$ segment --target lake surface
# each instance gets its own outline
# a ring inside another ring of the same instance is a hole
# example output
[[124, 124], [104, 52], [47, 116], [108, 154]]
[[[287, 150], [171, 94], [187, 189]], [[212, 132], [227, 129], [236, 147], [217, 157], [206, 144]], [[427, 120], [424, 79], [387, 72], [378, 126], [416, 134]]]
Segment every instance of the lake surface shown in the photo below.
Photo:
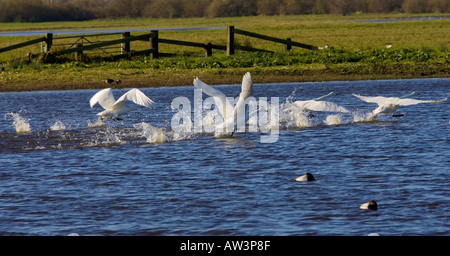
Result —
[[[334, 91], [333, 95], [325, 99], [348, 109], [351, 113], [337, 113], [316, 112], [304, 119], [282, 124], [277, 142], [261, 143], [261, 132], [239, 132], [230, 137], [218, 137], [211, 133], [174, 133], [170, 125], [175, 112], [170, 108], [174, 97], [183, 96], [193, 100], [194, 87], [141, 89], [156, 102], [151, 108], [139, 108], [123, 117], [123, 121], [99, 120], [96, 115], [102, 109], [97, 105], [90, 109], [89, 100], [96, 90], [0, 93], [0, 235], [66, 235], [73, 232], [82, 235], [308, 235], [366, 236], [371, 233], [385, 235], [450, 235], [450, 184], [450, 100], [437, 104], [423, 104], [401, 107], [397, 111], [402, 117], [382, 116], [373, 121], [362, 118], [377, 106], [357, 99], [352, 93], [370, 96], [376, 95], [399, 97], [415, 91], [414, 99], [435, 100], [450, 96], [450, 79], [418, 79], [371, 81], [274, 84], [254, 84], [255, 98], [278, 97], [280, 102], [313, 99]], [[235, 97], [240, 93], [240, 85], [216, 86], [227, 95]], [[314, 182], [298, 182], [293, 180], [308, 171], [316, 177]], [[378, 210], [361, 210], [359, 205], [374, 199], [378, 204]], [[114, 90], [116, 99], [127, 90]]]

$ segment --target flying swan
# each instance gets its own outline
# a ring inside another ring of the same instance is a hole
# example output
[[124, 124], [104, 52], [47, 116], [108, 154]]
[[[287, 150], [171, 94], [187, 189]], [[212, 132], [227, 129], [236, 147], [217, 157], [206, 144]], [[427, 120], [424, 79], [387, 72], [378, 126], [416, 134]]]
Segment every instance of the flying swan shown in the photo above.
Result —
[[380, 114], [391, 114], [395, 117], [403, 115], [394, 115], [399, 106], [406, 106], [419, 104], [424, 103], [440, 103], [448, 99], [444, 98], [440, 100], [420, 100], [408, 98], [404, 98], [414, 94], [415, 92], [410, 94], [402, 97], [389, 97], [377, 96], [373, 97], [363, 96], [356, 94], [352, 95], [366, 102], [370, 103], [374, 103], [378, 104], [378, 107], [372, 111], [374, 117]]
[[110, 119], [121, 120], [120, 116], [125, 114], [136, 108], [127, 105], [127, 102], [133, 102], [138, 105], [149, 107], [154, 101], [149, 98], [142, 92], [138, 89], [135, 88], [130, 90], [124, 94], [116, 101], [112, 93], [111, 88], [106, 88], [96, 93], [90, 100], [90, 104], [91, 108], [98, 103], [102, 106], [105, 110], [96, 115], [100, 116], [105, 119]]
[[222, 129], [226, 126], [228, 132], [230, 127], [234, 127], [236, 121], [240, 122], [240, 120], [237, 120], [237, 114], [239, 110], [240, 112], [244, 106], [245, 108], [245, 99], [253, 95], [253, 84], [251, 76], [248, 71], [243, 77], [241, 88], [241, 92], [234, 108], [232, 104], [223, 93], [203, 82], [196, 77], [193, 82], [195, 87], [202, 90], [206, 94], [213, 97], [215, 104], [223, 118], [225, 121], [217, 126], [218, 129]]
[[334, 112], [349, 113], [349, 112], [346, 108], [339, 106], [336, 104], [332, 102], [326, 101], [321, 101], [321, 99], [330, 96], [334, 92], [330, 92], [329, 94], [319, 97], [315, 99], [302, 101], [295, 101], [294, 104], [295, 104], [299, 107], [306, 112], [312, 111], [323, 112]]

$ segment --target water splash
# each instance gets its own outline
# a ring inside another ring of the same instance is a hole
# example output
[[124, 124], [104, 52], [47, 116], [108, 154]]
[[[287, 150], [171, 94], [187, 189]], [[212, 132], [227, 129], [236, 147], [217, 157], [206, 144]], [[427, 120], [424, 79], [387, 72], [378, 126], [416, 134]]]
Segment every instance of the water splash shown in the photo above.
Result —
[[56, 123], [49, 128], [53, 131], [58, 131], [65, 130], [66, 128], [66, 127], [62, 122], [58, 120], [59, 121], [54, 122]]
[[142, 130], [142, 134], [147, 140], [147, 142], [154, 143], [163, 143], [167, 141], [167, 138], [165, 134], [163, 129], [156, 127], [144, 122], [140, 122], [142, 123], [135, 124], [134, 127]]
[[105, 127], [105, 121], [104, 123], [103, 119], [100, 118], [94, 122], [91, 122], [89, 119], [87, 122], [87, 127], [90, 128], [101, 128]]
[[107, 127], [105, 134], [105, 140], [104, 144], [109, 145], [116, 145], [125, 143], [120, 139], [120, 138], [117, 133], [113, 132], [115, 131]]
[[174, 141], [178, 141], [190, 139], [192, 138], [193, 133], [184, 132], [186, 133], [180, 132], [174, 132], [172, 135], [172, 140]]
[[222, 122], [223, 122], [223, 118], [217, 109], [212, 109], [214, 110], [207, 110], [203, 117], [203, 123], [202, 121], [203, 129], [207, 132], [214, 132], [216, 126]]
[[294, 128], [312, 127], [312, 124], [308, 117], [306, 112], [295, 104], [290, 102], [286, 102], [282, 104], [281, 103], [280, 110], [280, 119], [279, 117], [280, 122], [285, 124], [287, 128], [293, 127]]
[[298, 87], [296, 88], [295, 88], [291, 94], [286, 98], [286, 102], [288, 102], [292, 103], [293, 101], [293, 99], [297, 93], [298, 90], [303, 89]]
[[324, 122], [325, 124], [330, 125], [338, 125], [342, 124], [342, 122], [341, 115], [337, 115], [339, 114], [335, 115], [329, 115], [327, 116], [325, 121]]
[[23, 118], [17, 113], [9, 113], [6, 115], [11, 115], [13, 118], [14, 119], [13, 124], [17, 133], [27, 133], [31, 132], [31, 128], [29, 123], [28, 120], [27, 120]]
[[370, 112], [371, 113], [365, 113], [358, 111], [354, 111], [356, 112], [352, 112], [353, 118], [353, 123], [376, 122], [377, 122], [374, 115]]
[[86, 144], [86, 146], [91, 146], [89, 147], [96, 146], [107, 146], [120, 145], [126, 143], [119, 138], [120, 133], [113, 129], [108, 127], [106, 130], [96, 133], [96, 138], [92, 141], [91, 142]]

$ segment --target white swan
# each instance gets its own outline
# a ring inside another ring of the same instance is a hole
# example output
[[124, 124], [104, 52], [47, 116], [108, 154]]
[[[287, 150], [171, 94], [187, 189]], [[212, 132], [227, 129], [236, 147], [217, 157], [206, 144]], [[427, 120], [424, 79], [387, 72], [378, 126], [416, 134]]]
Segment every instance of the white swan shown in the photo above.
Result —
[[374, 117], [380, 114], [392, 114], [393, 117], [402, 115], [394, 115], [399, 106], [406, 106], [419, 104], [424, 103], [440, 103], [448, 99], [444, 98], [440, 100], [421, 100], [406, 98], [404, 98], [411, 95], [415, 93], [414, 92], [409, 95], [401, 97], [389, 97], [377, 96], [373, 97], [363, 96], [356, 94], [352, 95], [366, 102], [370, 103], [374, 103], [378, 104], [378, 107], [372, 111]]
[[96, 93], [90, 100], [91, 109], [95, 104], [99, 103], [105, 110], [96, 115], [100, 116], [105, 119], [112, 119], [121, 120], [120, 116], [125, 114], [134, 109], [134, 107], [127, 106], [126, 102], [129, 101], [133, 102], [138, 105], [149, 107], [154, 101], [147, 97], [144, 93], [139, 90], [134, 88], [130, 90], [124, 94], [116, 101], [112, 93], [111, 88], [106, 88]]
[[225, 121], [217, 126], [218, 129], [222, 129], [226, 127], [228, 132], [230, 127], [234, 127], [237, 120], [238, 111], [242, 111], [242, 108], [245, 107], [245, 99], [253, 95], [253, 84], [251, 76], [248, 71], [243, 77], [241, 88], [241, 92], [237, 101], [236, 105], [233, 107], [232, 103], [228, 99], [223, 93], [203, 82], [196, 77], [193, 82], [195, 87], [202, 90], [206, 94], [213, 97], [215, 104], [223, 118]]
[[294, 105], [295, 104], [306, 112], [312, 111], [325, 112], [334, 112], [349, 113], [349, 112], [346, 108], [339, 106], [336, 104], [332, 102], [326, 101], [318, 101], [324, 98], [330, 96], [334, 92], [330, 92], [329, 94], [319, 97], [315, 99], [302, 101], [294, 101]]

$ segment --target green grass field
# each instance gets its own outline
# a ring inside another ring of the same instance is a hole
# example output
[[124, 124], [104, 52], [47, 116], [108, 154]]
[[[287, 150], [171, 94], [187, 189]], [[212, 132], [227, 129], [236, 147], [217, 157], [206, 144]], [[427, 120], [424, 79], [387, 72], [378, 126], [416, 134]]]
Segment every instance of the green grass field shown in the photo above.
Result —
[[[346, 16], [322, 15], [216, 18], [165, 19], [142, 19], [97, 20], [85, 22], [17, 23], [0, 23], [0, 32], [27, 30], [49, 30], [116, 29], [153, 28], [234, 26], [240, 29], [280, 38], [290, 38], [294, 41], [317, 46], [328, 45], [334, 49], [323, 51], [312, 51], [293, 47], [292, 51], [286, 52], [283, 45], [257, 39], [236, 35], [236, 43], [270, 51], [275, 53], [251, 53], [237, 52], [234, 56], [228, 57], [223, 50], [213, 50], [213, 57], [204, 57], [204, 49], [163, 44], [159, 46], [160, 53], [174, 53], [177, 57], [167, 57], [151, 60], [147, 57], [136, 57], [131, 60], [108, 62], [99, 61], [89, 55], [87, 61], [81, 62], [70, 60], [64, 63], [54, 64], [40, 63], [37, 58], [27, 65], [23, 60], [27, 52], [40, 53], [39, 44], [7, 52], [0, 53], [0, 59], [5, 69], [0, 75], [1, 91], [97, 88], [108, 86], [103, 82], [106, 78], [121, 79], [124, 83], [115, 86], [134, 87], [190, 85], [195, 75], [212, 84], [225, 83], [238, 83], [244, 72], [249, 71], [255, 74], [255, 82], [278, 82], [370, 79], [428, 77], [449, 77], [450, 59], [450, 19], [415, 21], [404, 21], [380, 23], [372, 22], [356, 22], [356, 20], [371, 19], [402, 18], [409, 16], [404, 14], [360, 14]], [[226, 29], [211, 30], [159, 31], [160, 38], [226, 45]], [[37, 37], [0, 37], [0, 48], [36, 38]], [[148, 49], [148, 42], [131, 42], [132, 50]], [[118, 39], [118, 34], [105, 37], [91, 37], [91, 41]], [[73, 43], [74, 39], [57, 40], [61, 43]], [[434, 16], [434, 14], [422, 14], [421, 16]], [[131, 35], [138, 35], [145, 32], [136, 32]], [[387, 43], [393, 47], [386, 49]], [[93, 55], [101, 55], [105, 53], [99, 52]]]

